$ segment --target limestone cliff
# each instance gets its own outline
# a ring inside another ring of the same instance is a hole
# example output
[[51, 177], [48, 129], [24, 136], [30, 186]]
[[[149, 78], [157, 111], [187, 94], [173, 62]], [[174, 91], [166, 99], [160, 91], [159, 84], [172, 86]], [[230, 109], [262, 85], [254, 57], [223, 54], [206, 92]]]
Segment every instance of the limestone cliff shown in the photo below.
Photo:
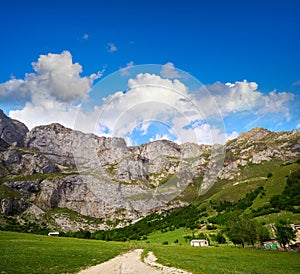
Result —
[[[123, 220], [123, 225], [157, 210], [170, 208], [183, 205], [187, 202], [184, 195], [187, 186], [193, 186], [194, 195], [198, 196], [198, 190], [194, 182], [202, 181], [202, 185], [209, 184], [210, 177], [205, 175], [214, 172], [219, 180], [233, 180], [238, 176], [241, 169], [246, 166], [274, 160], [285, 161], [296, 159], [300, 156], [300, 133], [296, 130], [289, 132], [272, 132], [258, 127], [226, 143], [226, 153], [222, 154], [223, 148], [217, 150], [210, 146], [187, 143], [181, 145], [165, 140], [156, 141], [133, 147], [127, 146], [124, 140], [120, 138], [101, 137], [91, 134], [86, 134], [66, 128], [59, 124], [54, 124], [36, 127], [29, 132], [25, 125], [6, 116], [0, 110], [0, 171], [2, 196], [0, 197], [1, 213], [7, 215], [30, 216], [39, 220], [57, 208], [66, 209], [87, 216], [104, 220]], [[94, 226], [80, 221], [76, 223], [63, 214], [56, 213], [51, 217], [55, 225], [68, 230], [83, 228], [93, 229], [107, 227], [104, 223]], [[217, 164], [222, 165], [218, 169]]]

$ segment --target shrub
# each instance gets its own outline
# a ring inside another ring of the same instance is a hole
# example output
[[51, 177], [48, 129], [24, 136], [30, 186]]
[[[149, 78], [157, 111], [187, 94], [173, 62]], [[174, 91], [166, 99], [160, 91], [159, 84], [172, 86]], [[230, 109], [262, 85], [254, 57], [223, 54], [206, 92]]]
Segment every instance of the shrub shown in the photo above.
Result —
[[213, 225], [207, 225], [206, 229], [207, 227], [207, 230], [216, 230], [217, 228], [217, 226]]
[[273, 174], [272, 173], [268, 173], [267, 178], [269, 178], [273, 176]]
[[223, 233], [218, 233], [216, 237], [216, 240], [218, 244], [225, 244], [226, 242], [226, 238], [221, 234]]

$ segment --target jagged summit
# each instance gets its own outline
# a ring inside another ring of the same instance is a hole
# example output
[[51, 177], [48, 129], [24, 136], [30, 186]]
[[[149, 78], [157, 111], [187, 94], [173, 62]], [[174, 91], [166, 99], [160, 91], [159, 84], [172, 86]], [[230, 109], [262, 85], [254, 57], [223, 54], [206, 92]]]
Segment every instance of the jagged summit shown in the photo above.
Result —
[[242, 140], [247, 139], [255, 140], [259, 140], [265, 137], [269, 134], [272, 133], [271, 131], [261, 127], [257, 127], [252, 129], [248, 132], [244, 132], [242, 133], [238, 136], [238, 139]]

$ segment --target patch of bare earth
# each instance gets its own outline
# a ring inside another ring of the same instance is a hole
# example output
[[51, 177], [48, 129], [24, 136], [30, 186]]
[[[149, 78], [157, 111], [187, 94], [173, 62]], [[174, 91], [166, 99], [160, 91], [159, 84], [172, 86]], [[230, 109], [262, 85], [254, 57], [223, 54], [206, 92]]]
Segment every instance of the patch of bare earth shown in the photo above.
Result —
[[156, 262], [157, 259], [152, 252], [149, 252], [147, 257], [144, 260], [144, 262], [141, 261], [141, 255], [143, 251], [142, 249], [137, 249], [118, 256], [108, 261], [81, 271], [77, 274], [141, 274], [139, 273], [146, 274], [190, 274], [189, 272], [171, 267], [164, 266]]

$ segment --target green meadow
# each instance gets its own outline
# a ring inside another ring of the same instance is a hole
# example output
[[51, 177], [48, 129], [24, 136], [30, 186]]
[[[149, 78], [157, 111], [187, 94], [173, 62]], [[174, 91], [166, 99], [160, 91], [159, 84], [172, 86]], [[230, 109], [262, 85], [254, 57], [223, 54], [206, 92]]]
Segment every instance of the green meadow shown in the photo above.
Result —
[[152, 251], [158, 258], [160, 263], [184, 269], [196, 274], [199, 273], [299, 273], [300, 265], [300, 252], [294, 252], [266, 251], [260, 250], [246, 249], [223, 246], [224, 247], [212, 247], [194, 248], [185, 243], [181, 245], [171, 243], [163, 246], [160, 242], [169, 238], [170, 242], [174, 237], [182, 235], [185, 231], [179, 231], [177, 236], [175, 231], [172, 235], [155, 235], [162, 238], [156, 240], [154, 235], [146, 242], [125, 243], [57, 237], [53, 237], [0, 231], [0, 273], [75, 273], [89, 266], [98, 264], [134, 248], [144, 248], [145, 252]]
[[299, 273], [300, 265], [300, 254], [277, 251], [270, 251], [238, 248], [232, 247], [198, 247], [167, 245], [168, 246], [157, 245], [153, 245], [144, 250], [152, 250], [158, 259], [158, 262], [168, 266], [175, 266], [175, 267], [187, 270], [195, 274], [210, 274], [237, 273], [262, 273], [266, 274], [285, 273]]
[[126, 243], [97, 241], [95, 240], [86, 240], [71, 238], [55, 237], [43, 236], [39, 235], [10, 232], [4, 232], [0, 231], [0, 273], [76, 273], [82, 269], [104, 262], [130, 249], [130, 244]]

